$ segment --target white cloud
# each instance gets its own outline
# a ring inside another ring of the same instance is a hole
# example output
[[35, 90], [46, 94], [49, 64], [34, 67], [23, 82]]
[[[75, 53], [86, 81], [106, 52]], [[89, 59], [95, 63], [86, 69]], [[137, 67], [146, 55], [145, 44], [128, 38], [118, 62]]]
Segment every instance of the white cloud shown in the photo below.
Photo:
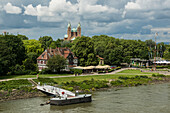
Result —
[[64, 11], [69, 12], [77, 12], [77, 8], [78, 8], [76, 4], [74, 6], [70, 1], [62, 0], [51, 0], [49, 4], [49, 9], [50, 11], [56, 13], [57, 12], [61, 13], [59, 12], [66, 12]]
[[62, 0], [52, 0], [49, 2], [49, 6], [43, 6], [40, 4], [35, 7], [31, 6], [33, 5], [31, 4], [27, 6], [24, 6], [25, 9], [24, 14], [28, 15], [37, 16], [38, 20], [38, 21], [53, 22], [60, 22], [66, 20], [71, 17], [76, 13], [77, 13], [77, 5], [71, 4], [71, 2], [70, 1]]
[[132, 2], [128, 2], [126, 6], [125, 4], [125, 9], [141, 9], [141, 6], [137, 3]]
[[166, 11], [170, 9], [170, 0], [133, 0], [135, 1], [131, 1], [127, 2], [127, 3], [124, 8], [123, 15], [122, 13], [122, 18], [134, 18], [138, 19], [136, 18], [144, 19], [155, 20], [155, 18], [167, 17], [168, 19], [169, 15], [166, 15], [168, 14], [163, 12]]
[[[107, 16], [108, 14], [112, 15], [113, 14], [118, 14], [119, 12], [119, 10], [111, 7], [109, 7], [105, 5], [99, 5], [95, 3], [99, 0], [78, 0], [78, 2], [74, 4], [69, 1], [63, 0], [51, 0], [48, 6], [43, 6], [40, 4], [35, 7], [31, 6], [33, 5], [31, 4], [27, 6], [24, 6], [25, 9], [24, 14], [29, 15], [36, 16], [38, 17], [38, 21], [53, 22], [70, 21], [75, 21], [71, 19], [80, 18], [81, 15], [84, 19], [89, 19], [87, 18], [91, 17], [94, 19], [102, 18], [101, 19], [103, 20], [107, 20], [112, 16]], [[102, 17], [101, 16], [102, 14]]]
[[28, 15], [37, 16], [37, 10], [31, 5], [33, 4], [31, 4], [27, 6], [23, 6], [25, 10], [24, 13], [24, 14]]
[[129, 2], [125, 5], [125, 9], [129, 10], [130, 9], [134, 9], [134, 10], [138, 9], [143, 10], [154, 10], [163, 9], [170, 8], [169, 6], [170, 4], [170, 0], [136, 0], [133, 2]]
[[20, 14], [22, 11], [23, 10], [19, 7], [14, 6], [10, 3], [9, 2], [4, 6], [4, 11], [5, 9], [6, 13], [15, 14]]
[[170, 28], [152, 28], [151, 31], [154, 32], [170, 32]]
[[151, 25], [147, 25], [142, 27], [144, 29], [150, 29], [154, 27]]

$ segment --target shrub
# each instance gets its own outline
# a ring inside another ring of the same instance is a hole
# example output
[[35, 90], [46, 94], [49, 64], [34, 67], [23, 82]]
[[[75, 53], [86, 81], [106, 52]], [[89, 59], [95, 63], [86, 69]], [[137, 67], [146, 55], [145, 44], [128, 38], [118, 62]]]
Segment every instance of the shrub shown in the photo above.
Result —
[[30, 75], [35, 75], [39, 73], [36, 72], [30, 72]]
[[93, 87], [92, 90], [93, 91], [97, 90]]
[[166, 77], [166, 76], [162, 74], [158, 74], [157, 77]]
[[68, 89], [69, 91], [73, 91], [73, 87], [69, 87]]
[[111, 81], [111, 85], [118, 86], [122, 85], [123, 83], [123, 81], [119, 80], [115, 80], [117, 81]]
[[87, 93], [91, 91], [89, 89], [85, 89], [86, 94]]
[[142, 75], [141, 74], [140, 78], [148, 78], [148, 76]]
[[41, 74], [50, 74], [52, 72], [47, 68], [43, 69], [42, 70], [40, 73]]
[[166, 76], [162, 74], [157, 74], [159, 75], [152, 74], [152, 77], [166, 77]]
[[7, 75], [12, 75], [12, 72], [8, 72]]
[[154, 74], [152, 74], [152, 77], [156, 77], [156, 75]]
[[82, 69], [71, 69], [69, 70], [75, 74], [82, 74]]
[[115, 69], [112, 69], [108, 70], [108, 72], [112, 72], [116, 70]]
[[125, 75], [125, 77], [121, 76], [119, 77], [118, 78], [118, 79], [122, 79], [125, 80], [130, 79], [130, 77], [126, 77]]

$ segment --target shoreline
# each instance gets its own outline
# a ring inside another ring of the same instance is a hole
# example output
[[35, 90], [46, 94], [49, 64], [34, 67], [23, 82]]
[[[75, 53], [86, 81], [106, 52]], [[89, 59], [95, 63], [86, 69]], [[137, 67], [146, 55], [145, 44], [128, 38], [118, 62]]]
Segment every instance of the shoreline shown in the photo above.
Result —
[[[35, 86], [34, 88], [33, 86], [31, 91], [17, 90], [18, 89], [13, 90], [9, 93], [8, 91], [0, 91], [0, 102], [3, 102], [12, 100], [25, 99], [29, 98], [40, 97], [47, 96], [47, 95], [36, 89], [35, 90]], [[149, 81], [149, 82], [145, 84], [140, 84], [143, 85], [152, 85], [157, 84], [170, 83], [170, 77], [162, 77], [162, 79], [161, 80], [157, 79], [152, 79], [152, 81]], [[128, 87], [138, 87], [136, 86], [131, 86], [130, 84], [127, 86], [122, 86], [124, 85], [117, 86], [111, 85], [107, 88], [103, 88], [95, 89], [94, 91], [90, 91], [90, 93], [94, 92], [95, 91], [101, 91], [106, 90], [111, 88], [115, 88]], [[84, 93], [86, 92], [81, 91]]]

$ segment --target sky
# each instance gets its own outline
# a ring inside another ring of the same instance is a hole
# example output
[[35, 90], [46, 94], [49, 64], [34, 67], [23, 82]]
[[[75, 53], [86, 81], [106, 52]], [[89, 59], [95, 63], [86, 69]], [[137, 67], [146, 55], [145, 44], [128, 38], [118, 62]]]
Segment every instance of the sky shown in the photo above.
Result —
[[[59, 38], [63, 39], [64, 36], [67, 32], [67, 25], [69, 21], [72, 27], [76, 27], [80, 21], [83, 35], [87, 36], [102, 35], [102, 34], [112, 36], [116, 38], [127, 39], [142, 40], [142, 41], [151, 39], [154, 40], [155, 35], [156, 36], [156, 41], [159, 42], [170, 42], [170, 0], [0, 0], [0, 33], [3, 33], [5, 31], [14, 34], [21, 34], [25, 35], [31, 39], [38, 39], [42, 36], [51, 36], [55, 41]], [[155, 34], [157, 32], [158, 33], [157, 37]]]

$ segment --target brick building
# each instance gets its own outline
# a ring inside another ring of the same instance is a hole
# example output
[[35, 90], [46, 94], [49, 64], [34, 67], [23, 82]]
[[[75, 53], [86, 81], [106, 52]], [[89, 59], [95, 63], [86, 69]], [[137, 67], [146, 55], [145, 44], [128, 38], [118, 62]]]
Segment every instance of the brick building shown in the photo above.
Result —
[[79, 23], [77, 27], [78, 28], [71, 28], [71, 24], [69, 22], [68, 24], [67, 33], [64, 37], [64, 40], [73, 40], [77, 37], [81, 37], [81, 24]]
[[49, 50], [49, 48], [44, 51], [37, 59], [37, 62], [39, 71], [40, 71], [45, 68], [47, 68], [46, 63], [47, 65], [48, 59], [49, 59], [54, 56], [57, 55], [63, 56], [66, 60], [67, 60], [68, 64], [66, 67], [67, 70], [69, 67], [76, 67], [78, 63], [78, 58], [74, 56], [74, 55], [69, 48], [65, 47], [66, 48], [58, 47], [60, 48], [52, 49], [50, 48]]

